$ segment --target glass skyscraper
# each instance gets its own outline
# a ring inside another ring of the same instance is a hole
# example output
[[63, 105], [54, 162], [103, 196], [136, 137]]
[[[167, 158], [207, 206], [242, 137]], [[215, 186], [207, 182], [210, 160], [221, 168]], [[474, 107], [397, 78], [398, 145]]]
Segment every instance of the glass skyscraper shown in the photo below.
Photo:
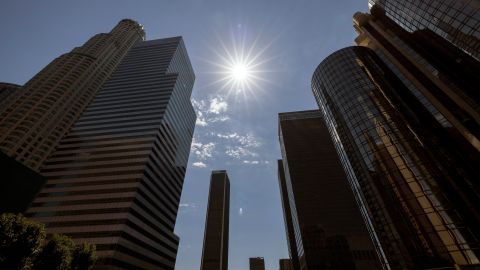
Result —
[[279, 113], [279, 136], [282, 159], [279, 163], [279, 183], [290, 254], [294, 269], [358, 269], [382, 269], [379, 260], [382, 251], [371, 242], [375, 237], [370, 235], [365, 225], [361, 212], [357, 206], [356, 200], [350, 186], [321, 113], [318, 109], [309, 111]]
[[[46, 179], [46, 183], [26, 213], [28, 217], [44, 223], [48, 234], [61, 233], [70, 236], [77, 242], [88, 242], [96, 244], [98, 259], [95, 269], [174, 269], [179, 239], [174, 233], [174, 229], [196, 118], [190, 99], [194, 78], [194, 74], [182, 38], [175, 37], [148, 41], [137, 40], [122, 59], [109, 78], [96, 93], [79, 118], [56, 146], [56, 150], [45, 161], [40, 172]], [[124, 44], [120, 42], [112, 44], [115, 48]], [[72, 99], [82, 97], [73, 95]], [[126, 33], [129, 29], [121, 29]]]
[[343, 164], [360, 204], [366, 211], [386, 258], [388, 269], [425, 269], [439, 267], [465, 266], [478, 264], [478, 200], [476, 171], [469, 168], [472, 164], [464, 163], [458, 145], [451, 141], [449, 132], [395, 72], [371, 49], [359, 46], [341, 49], [327, 57], [317, 68], [312, 79], [312, 89], [335, 143]]

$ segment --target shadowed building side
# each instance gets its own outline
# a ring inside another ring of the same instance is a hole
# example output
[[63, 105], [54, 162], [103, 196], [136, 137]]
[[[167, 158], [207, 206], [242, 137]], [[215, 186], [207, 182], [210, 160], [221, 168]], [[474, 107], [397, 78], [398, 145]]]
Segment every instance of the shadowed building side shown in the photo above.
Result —
[[228, 256], [229, 234], [229, 219], [230, 197], [230, 184], [227, 172], [223, 170], [212, 171], [205, 225], [205, 230], [200, 270], [228, 270]]
[[91, 101], [97, 92], [107, 80], [129, 50], [136, 42], [144, 39], [145, 34], [141, 25], [134, 21], [126, 19], [119, 22], [117, 26], [108, 33], [97, 34], [80, 47], [78, 47], [54, 60], [19, 89], [10, 94], [8, 100], [3, 104], [4, 108], [0, 112], [0, 150], [32, 169], [38, 172], [47, 158], [54, 150], [61, 139], [69, 130]]
[[279, 169], [283, 167], [283, 173], [280, 171], [281, 189], [285, 186], [287, 191], [282, 193], [282, 200], [284, 204], [289, 203], [290, 215], [284, 217], [288, 228], [290, 221], [293, 225], [293, 234], [288, 231], [288, 237], [294, 237], [301, 269], [315, 270], [326, 269], [381, 269], [377, 253], [374, 245], [365, 224], [346, 175], [343, 169], [332, 140], [319, 110], [279, 113], [279, 135], [283, 164], [279, 164]]
[[253, 258], [249, 258], [249, 262], [250, 270], [265, 270], [265, 265], [264, 258], [262, 257], [255, 257]]
[[48, 180], [27, 212], [27, 216], [44, 223], [48, 234], [62, 233], [71, 237], [77, 242], [88, 242], [96, 244], [98, 259], [95, 269], [174, 269], [179, 239], [174, 233], [175, 225], [196, 117], [190, 99], [194, 78], [193, 71], [181, 37], [137, 42], [86, 109], [67, 135], [63, 138], [53, 154], [47, 160], [41, 172]]

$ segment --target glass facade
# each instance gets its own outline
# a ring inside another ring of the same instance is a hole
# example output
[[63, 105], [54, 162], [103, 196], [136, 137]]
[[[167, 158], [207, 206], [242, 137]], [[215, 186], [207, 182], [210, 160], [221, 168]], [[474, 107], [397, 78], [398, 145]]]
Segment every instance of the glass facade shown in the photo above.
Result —
[[330, 269], [333, 265], [339, 269], [382, 269], [378, 259], [382, 251], [375, 248], [380, 246], [373, 244], [368, 230], [365, 225], [355, 199], [327, 128], [319, 110], [306, 111], [279, 113], [279, 133], [283, 162], [279, 163], [279, 177], [282, 201], [291, 257], [293, 262], [298, 258], [299, 264], [299, 269]]
[[478, 263], [478, 242], [475, 204], [478, 197], [476, 191], [467, 191], [469, 182], [464, 180], [469, 171], [464, 169], [467, 165], [463, 165], [447, 152], [454, 153], [454, 147], [449, 144], [445, 129], [402, 82], [371, 49], [363, 47], [349, 47], [333, 53], [318, 66], [312, 79], [312, 90], [326, 121], [354, 191], [367, 212], [386, 258], [389, 269], [419, 269], [474, 264]]
[[41, 172], [48, 181], [25, 214], [33, 219], [45, 223], [48, 234], [61, 233], [71, 236], [75, 241], [96, 243], [98, 259], [96, 267], [100, 269], [174, 269], [179, 238], [173, 234], [196, 117], [190, 99], [194, 78], [193, 71], [181, 37], [138, 42], [129, 51], [109, 79], [99, 91], [68, 133], [60, 142], [55, 151], [47, 160]]
[[369, 0], [369, 7], [376, 5], [381, 6], [386, 12], [387, 16], [405, 29], [410, 32], [423, 29], [429, 29], [480, 61], [480, 6], [477, 0]]

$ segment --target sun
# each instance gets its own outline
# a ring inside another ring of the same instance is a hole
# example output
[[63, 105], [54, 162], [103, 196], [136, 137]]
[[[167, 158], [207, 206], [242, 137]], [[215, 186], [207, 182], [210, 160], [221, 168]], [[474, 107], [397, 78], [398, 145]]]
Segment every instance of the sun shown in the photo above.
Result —
[[250, 67], [244, 63], [234, 63], [229, 69], [231, 78], [235, 81], [241, 83], [242, 83], [250, 79], [251, 71]]

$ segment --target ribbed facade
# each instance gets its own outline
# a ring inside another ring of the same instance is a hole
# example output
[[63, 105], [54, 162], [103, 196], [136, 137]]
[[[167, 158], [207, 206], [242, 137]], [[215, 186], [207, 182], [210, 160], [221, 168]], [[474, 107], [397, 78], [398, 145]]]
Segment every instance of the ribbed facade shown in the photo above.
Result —
[[429, 29], [471, 55], [480, 61], [480, 8], [478, 0], [369, 0], [369, 7], [376, 5], [380, 6], [393, 21], [405, 29], [410, 32], [423, 29]]
[[48, 181], [27, 212], [27, 216], [46, 224], [47, 233], [64, 233], [78, 242], [96, 243], [99, 259], [94, 269], [174, 269], [179, 238], [173, 233], [196, 118], [190, 99], [195, 77], [181, 37], [136, 42], [129, 51], [111, 77], [96, 94], [92, 101], [47, 161], [41, 172]]
[[45, 161], [55, 148], [61, 139], [69, 130], [104, 83], [110, 76], [130, 48], [137, 42], [144, 38], [143, 26], [131, 20], [122, 20], [110, 33], [95, 35], [82, 46], [78, 47], [56, 59], [31, 79], [20, 89], [11, 95], [5, 109], [0, 111], [0, 150], [34, 170], [39, 171]]
[[296, 251], [290, 251], [291, 260], [298, 256], [300, 269], [305, 270], [338, 269], [382, 269], [379, 262], [380, 248], [376, 251], [371, 239], [376, 237], [370, 235], [358, 207], [347, 177], [345, 173], [326, 125], [319, 110], [304, 111], [283, 113], [279, 113], [279, 136], [283, 162], [279, 167], [283, 167], [284, 171], [280, 173], [281, 198], [284, 205], [289, 204], [290, 214], [284, 210], [286, 226], [288, 231], [289, 223], [293, 223], [293, 232], [287, 231], [288, 242], [292, 242], [292, 236], [295, 243], [289, 246], [296, 246]]
[[448, 139], [447, 132], [433, 115], [371, 49], [363, 47], [349, 47], [331, 54], [317, 68], [312, 79], [312, 89], [335, 142], [345, 170], [362, 207], [366, 208], [390, 269], [421, 269], [471, 265], [478, 264], [478, 226], [475, 226], [478, 214], [476, 185], [465, 177], [473, 177], [467, 165], [458, 160], [458, 146]]
[[209, 193], [208, 204], [205, 225], [205, 230], [203, 247], [200, 270], [228, 270], [229, 221], [230, 205], [230, 182], [226, 171], [222, 170], [218, 171], [212, 171]]

